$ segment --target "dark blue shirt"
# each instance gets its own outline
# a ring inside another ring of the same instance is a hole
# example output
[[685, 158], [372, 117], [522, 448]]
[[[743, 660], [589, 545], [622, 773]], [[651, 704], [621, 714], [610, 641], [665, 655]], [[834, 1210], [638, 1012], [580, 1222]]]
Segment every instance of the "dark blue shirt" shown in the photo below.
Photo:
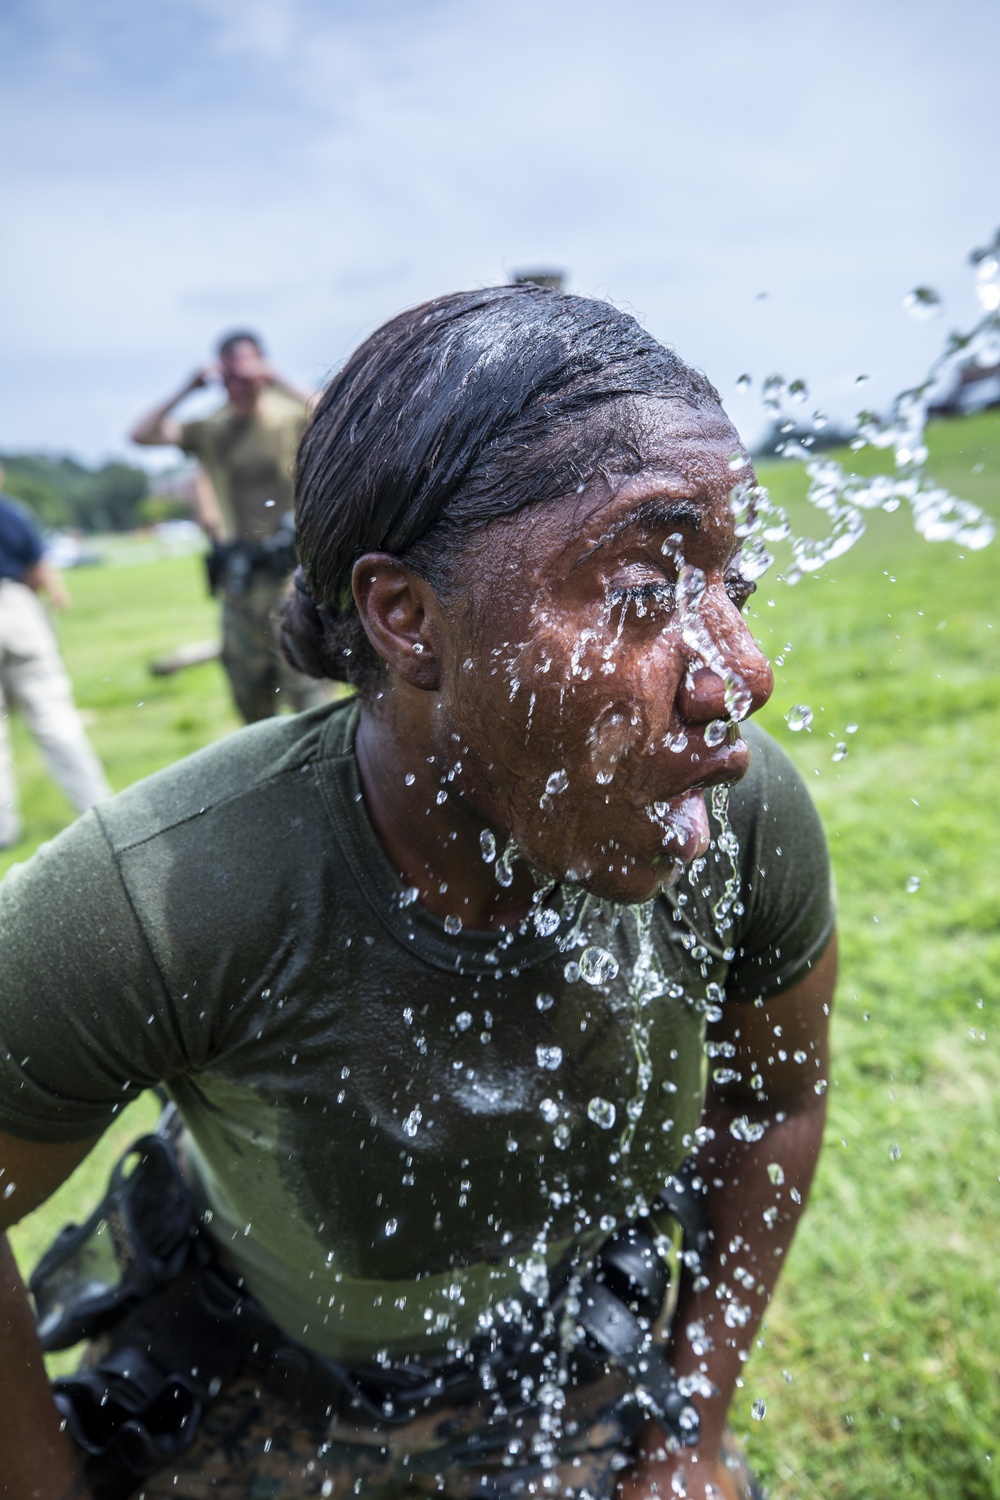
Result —
[[0, 494], [0, 578], [21, 581], [26, 571], [41, 559], [44, 550], [42, 538], [36, 526], [21, 507], [4, 496]]

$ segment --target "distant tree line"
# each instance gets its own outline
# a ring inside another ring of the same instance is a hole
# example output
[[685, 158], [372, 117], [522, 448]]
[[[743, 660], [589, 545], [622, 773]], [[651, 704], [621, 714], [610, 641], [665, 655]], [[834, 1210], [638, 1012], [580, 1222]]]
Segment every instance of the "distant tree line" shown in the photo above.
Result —
[[130, 530], [162, 517], [148, 513], [157, 497], [150, 495], [149, 477], [143, 469], [121, 462], [108, 462], [98, 467], [88, 466], [68, 457], [13, 453], [0, 455], [0, 460], [5, 470], [4, 491], [27, 506], [45, 529], [72, 528], [88, 533], [115, 530]]

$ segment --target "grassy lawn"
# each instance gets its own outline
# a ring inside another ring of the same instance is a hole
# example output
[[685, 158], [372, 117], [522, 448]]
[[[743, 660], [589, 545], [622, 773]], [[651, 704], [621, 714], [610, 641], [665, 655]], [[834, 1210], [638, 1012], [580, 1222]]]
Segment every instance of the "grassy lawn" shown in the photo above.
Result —
[[[830, 837], [839, 888], [843, 952], [828, 1140], [811, 1206], [733, 1413], [776, 1500], [881, 1500], [899, 1494], [926, 1500], [1000, 1500], [1000, 1396], [995, 1363], [1000, 1342], [1000, 1057], [993, 1032], [1000, 999], [1000, 861], [997, 856], [996, 771], [1000, 738], [1000, 547], [963, 555], [954, 546], [924, 543], [901, 513], [876, 517], [856, 550], [791, 589], [767, 575], [750, 605], [754, 627], [775, 661], [776, 690], [763, 719], [808, 775]], [[214, 634], [216, 609], [204, 598], [198, 561], [187, 557], [71, 574], [74, 608], [59, 628], [94, 741], [117, 788], [235, 727], [220, 669], [210, 664], [166, 680], [147, 676], [150, 656]], [[931, 429], [932, 470], [945, 485], [1000, 517], [1000, 418], [994, 413]], [[64, 1218], [90, 1199], [107, 1165], [92, 1158], [55, 1201], [17, 1231], [17, 1248], [26, 1264]], [[16, 747], [32, 841], [50, 837], [69, 817], [20, 735]], [[763, 468], [761, 478], [802, 523], [803, 476], [796, 465], [776, 463]], [[142, 1100], [115, 1128], [125, 1138], [155, 1114]], [[783, 716], [800, 702], [813, 709], [812, 728], [793, 734]], [[767, 1408], [760, 1422], [750, 1416], [756, 1400]]]

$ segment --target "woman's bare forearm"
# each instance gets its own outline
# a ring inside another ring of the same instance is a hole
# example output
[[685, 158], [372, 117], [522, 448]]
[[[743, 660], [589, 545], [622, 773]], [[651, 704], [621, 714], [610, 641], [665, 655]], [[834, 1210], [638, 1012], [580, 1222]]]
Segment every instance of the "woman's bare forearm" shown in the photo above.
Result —
[[0, 1495], [6, 1500], [84, 1500], [89, 1495], [53, 1400], [27, 1294], [6, 1237], [0, 1234], [0, 1411]]

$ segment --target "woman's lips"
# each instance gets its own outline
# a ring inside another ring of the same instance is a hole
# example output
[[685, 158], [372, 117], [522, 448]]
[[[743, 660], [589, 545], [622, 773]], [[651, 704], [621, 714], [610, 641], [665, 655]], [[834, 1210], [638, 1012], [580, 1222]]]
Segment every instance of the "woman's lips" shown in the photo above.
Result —
[[687, 789], [668, 799], [652, 803], [647, 809], [648, 816], [662, 834], [663, 857], [671, 858], [677, 866], [689, 864], [706, 853], [711, 841], [708, 810], [704, 793], [707, 787], [734, 783], [744, 776], [750, 765], [750, 753], [745, 741], [741, 738], [734, 743], [721, 746], [713, 751], [708, 764], [692, 760], [690, 767], [694, 783]]
[[687, 864], [707, 853], [711, 838], [707, 808], [703, 791], [699, 788], [693, 788], [664, 802], [655, 802], [649, 811], [651, 819], [661, 831], [664, 854], [681, 864]]

